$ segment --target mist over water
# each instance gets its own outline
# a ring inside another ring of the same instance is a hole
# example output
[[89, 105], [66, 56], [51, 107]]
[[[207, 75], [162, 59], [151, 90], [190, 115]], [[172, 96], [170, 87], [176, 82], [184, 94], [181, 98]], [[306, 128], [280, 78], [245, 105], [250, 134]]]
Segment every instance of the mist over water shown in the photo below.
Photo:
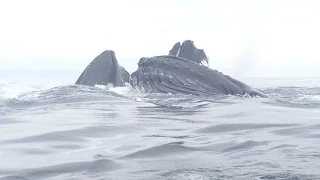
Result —
[[319, 78], [257, 78], [241, 79], [246, 83], [267, 93], [271, 98], [255, 98], [228, 96], [199, 97], [190, 95], [144, 94], [133, 90], [129, 87], [109, 88], [102, 86], [91, 87], [72, 85], [73, 82], [60, 78], [45, 83], [36, 79], [17, 82], [3, 81], [0, 86], [0, 179], [165, 179], [295, 179], [320, 179], [320, 133], [320, 97]]

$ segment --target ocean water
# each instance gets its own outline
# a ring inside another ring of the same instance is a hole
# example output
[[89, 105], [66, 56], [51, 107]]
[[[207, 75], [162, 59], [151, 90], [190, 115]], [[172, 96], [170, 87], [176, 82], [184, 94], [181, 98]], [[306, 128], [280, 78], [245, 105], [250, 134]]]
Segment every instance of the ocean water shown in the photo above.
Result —
[[320, 179], [320, 78], [250, 78], [243, 81], [266, 92], [271, 98], [256, 98], [229, 96], [202, 97], [164, 94], [144, 94], [133, 90], [129, 87], [113, 88], [100, 86], [92, 87], [73, 85], [73, 81], [66, 82], [62, 80], [50, 81], [15, 81], [9, 80], [0, 82], [0, 179], [37, 180], [42, 179], [69, 180], [84, 179], [172, 179], [191, 180], [224, 179], [285, 180]]

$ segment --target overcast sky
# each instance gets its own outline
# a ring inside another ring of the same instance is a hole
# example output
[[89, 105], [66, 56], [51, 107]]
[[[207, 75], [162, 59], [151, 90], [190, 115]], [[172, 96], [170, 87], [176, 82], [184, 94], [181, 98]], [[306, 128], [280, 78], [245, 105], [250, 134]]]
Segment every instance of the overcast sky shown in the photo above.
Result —
[[12, 69], [11, 68], [74, 70], [81, 72], [95, 57], [105, 50], [114, 50], [120, 64], [132, 73], [136, 68], [139, 58], [143, 57], [167, 54], [175, 42], [190, 39], [194, 41], [196, 46], [205, 50], [210, 59], [210, 67], [234, 76], [320, 76], [320, 0], [303, 0], [299, 1], [291, 0], [205, 0], [100, 0], [89, 0], [85, 1], [77, 0], [0, 0], [0, 68]]

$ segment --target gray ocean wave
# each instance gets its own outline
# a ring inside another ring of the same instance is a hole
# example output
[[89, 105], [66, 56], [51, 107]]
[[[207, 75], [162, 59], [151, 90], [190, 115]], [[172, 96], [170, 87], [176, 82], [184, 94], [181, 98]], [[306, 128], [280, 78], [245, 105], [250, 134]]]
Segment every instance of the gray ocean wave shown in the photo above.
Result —
[[[235, 103], [238, 101], [246, 100], [252, 97], [242, 96], [235, 96], [221, 95], [201, 97], [201, 96], [186, 95], [178, 94], [179, 95], [171, 94], [145, 93], [138, 93], [132, 90], [125, 94], [120, 94], [116, 92], [96, 87], [91, 87], [76, 85], [65, 85], [43, 90], [38, 90], [20, 94], [16, 97], [12, 98], [12, 97], [0, 99], [0, 107], [9, 106], [13, 107], [50, 104], [61, 103], [72, 103], [84, 101], [93, 101], [110, 100], [117, 98], [131, 99], [137, 101], [143, 101], [147, 103], [152, 103], [162, 107], [179, 108], [198, 108], [205, 107], [211, 104], [217, 105], [220, 103]], [[292, 87], [287, 86], [283, 87], [262, 89], [270, 98], [253, 98], [258, 99], [263, 103], [271, 104], [280, 106], [316, 108], [320, 107], [320, 88], [313, 87], [309, 88], [305, 87]]]
[[0, 179], [131, 179], [278, 179], [320, 179], [319, 142], [320, 101], [317, 99], [320, 93], [320, 89], [313, 87], [276, 87], [263, 89], [271, 98], [255, 98], [231, 96], [220, 96], [204, 97], [163, 94], [144, 94], [130, 90], [126, 91], [108, 90], [103, 88], [72, 85], [65, 85], [22, 93], [14, 97], [6, 98], [0, 109]]

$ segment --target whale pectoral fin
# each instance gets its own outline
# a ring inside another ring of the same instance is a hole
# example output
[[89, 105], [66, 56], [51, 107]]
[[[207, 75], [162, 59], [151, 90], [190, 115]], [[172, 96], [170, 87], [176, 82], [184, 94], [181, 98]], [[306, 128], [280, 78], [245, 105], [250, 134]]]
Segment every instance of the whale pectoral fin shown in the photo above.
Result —
[[76, 82], [76, 84], [87, 85], [91, 86], [100, 85], [106, 85], [109, 83], [113, 83], [115, 87], [116, 86], [123, 86], [124, 83], [122, 83], [123, 79], [127, 78], [125, 76], [124, 78], [120, 75], [125, 74], [126, 74], [124, 68], [120, 68], [116, 59], [113, 51], [105, 51], [102, 53], [93, 60], [87, 67], [80, 76]]
[[177, 42], [172, 48], [169, 52], [169, 55], [175, 56], [179, 56], [180, 42]]
[[129, 73], [126, 69], [121, 66], [120, 65], [120, 69], [121, 83], [123, 85], [125, 85], [125, 83], [128, 83], [130, 78], [130, 74]]
[[200, 65], [208, 66], [209, 61], [207, 56], [203, 50], [202, 49], [198, 49], [191, 40], [186, 40], [182, 43], [181, 47], [179, 42], [175, 44], [171, 50], [170, 49], [169, 55], [175, 56], [189, 60]]
[[110, 74], [111, 76], [112, 63], [105, 61], [106, 62], [102, 62], [98, 59], [99, 60], [96, 59], [92, 61], [83, 72], [76, 82], [76, 84], [92, 86], [99, 85], [107, 85], [109, 82]]
[[196, 49], [195, 55], [194, 57], [196, 60], [196, 62], [200, 62], [200, 64], [207, 66], [209, 66], [209, 60], [203, 49]]
[[75, 84], [80, 84], [83, 77], [88, 67], [88, 65], [82, 73], [77, 80]]

